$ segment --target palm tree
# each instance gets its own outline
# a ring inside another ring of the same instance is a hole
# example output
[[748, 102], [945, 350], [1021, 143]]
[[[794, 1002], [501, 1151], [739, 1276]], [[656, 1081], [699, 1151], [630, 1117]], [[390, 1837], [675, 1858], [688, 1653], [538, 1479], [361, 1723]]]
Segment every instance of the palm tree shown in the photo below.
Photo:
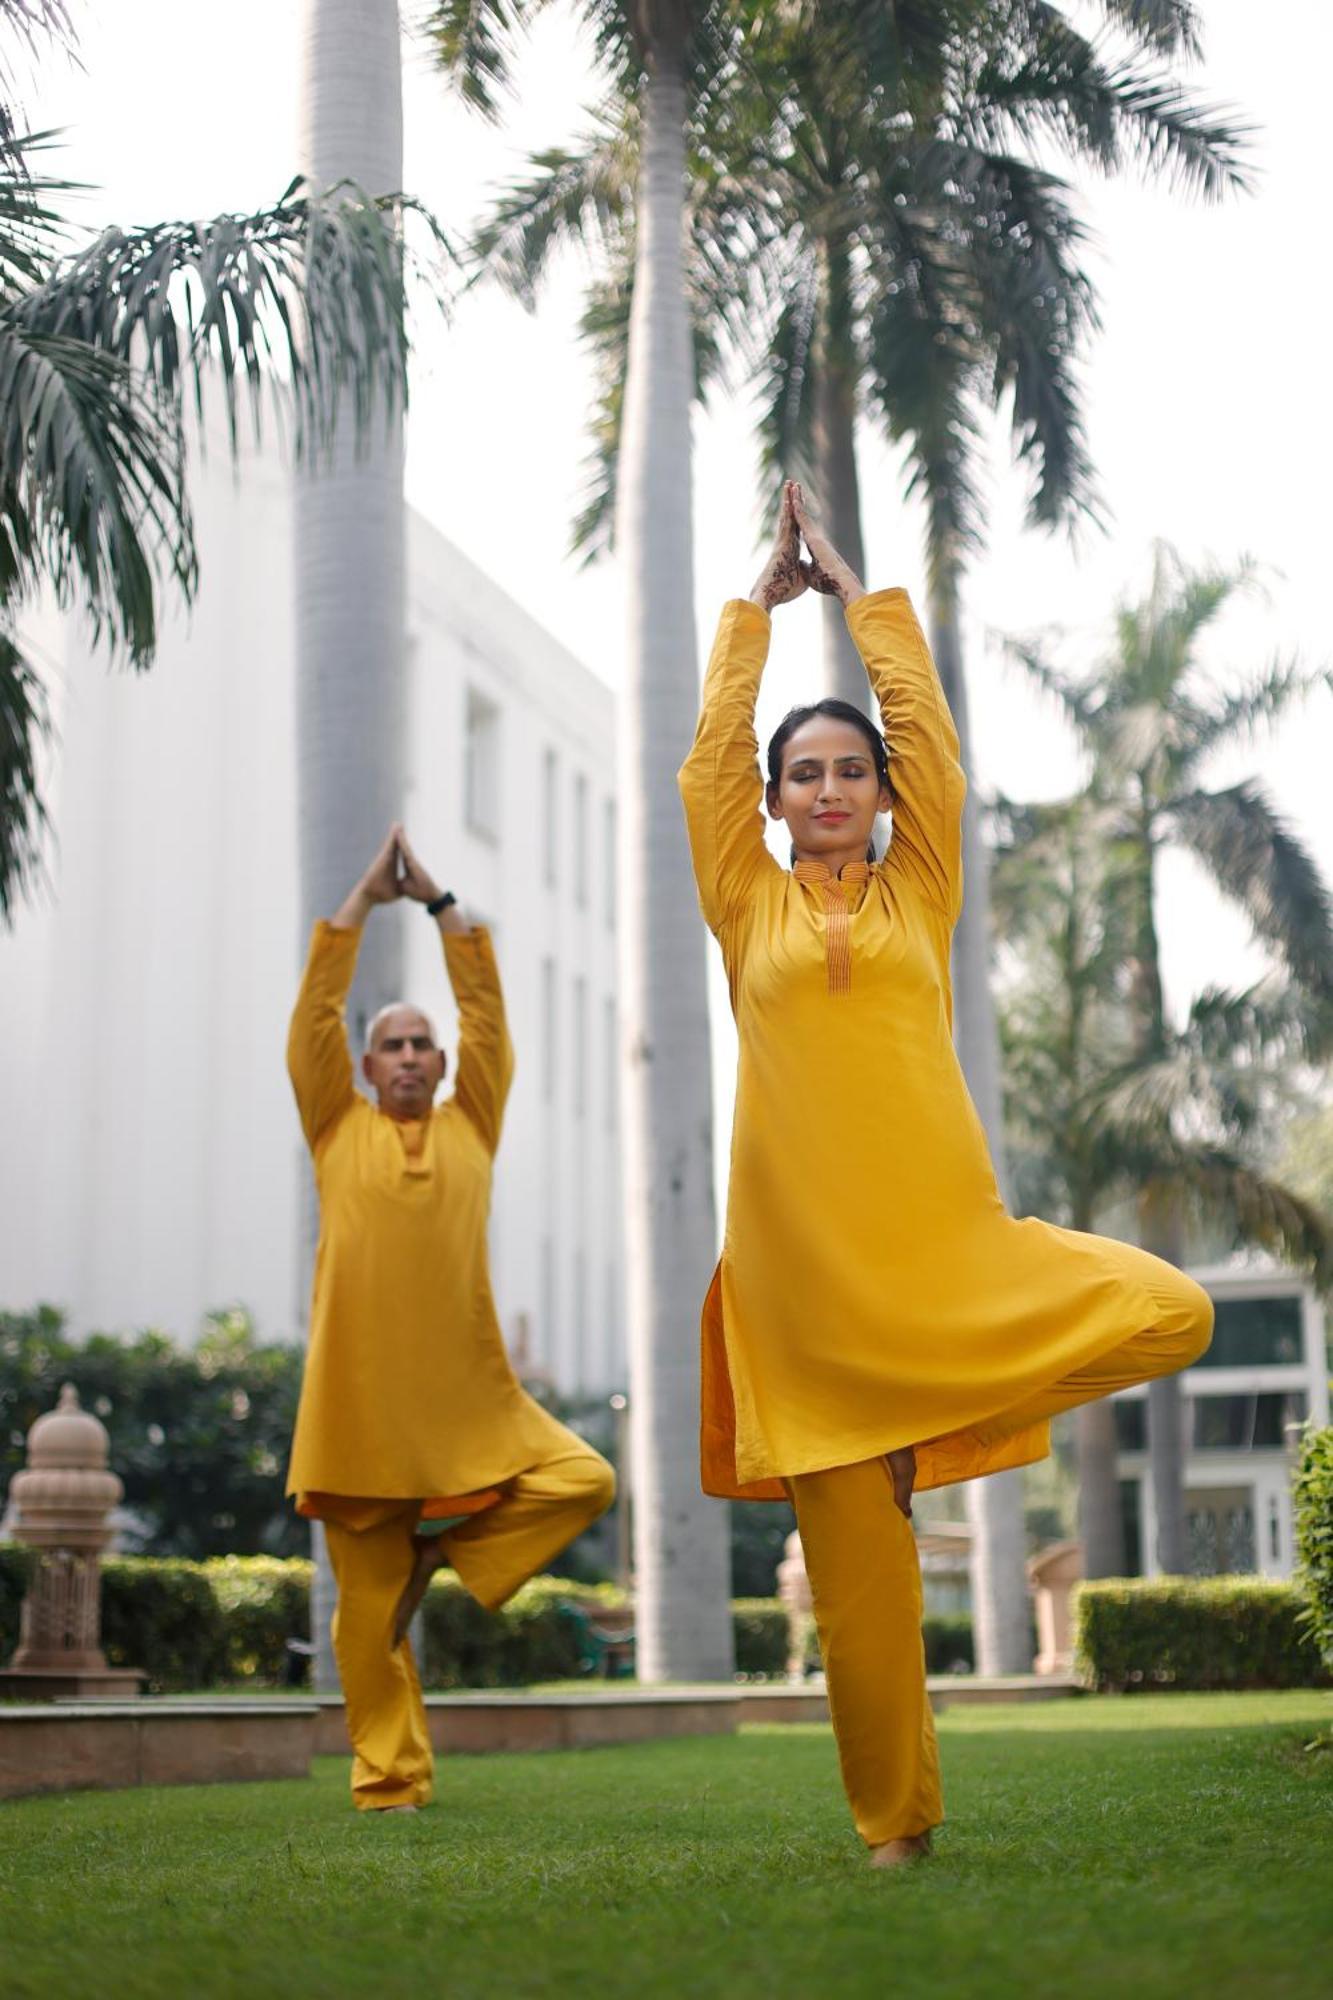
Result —
[[[1277, 716], [1312, 687], [1333, 684], [1327, 671], [1306, 673], [1295, 660], [1274, 660], [1235, 694], [1218, 694], [1197, 659], [1201, 639], [1253, 575], [1252, 567], [1190, 569], [1166, 545], [1158, 545], [1148, 596], [1118, 608], [1111, 651], [1082, 676], [1062, 671], [1041, 639], [1010, 641], [1007, 650], [1064, 710], [1091, 761], [1091, 792], [1116, 856], [1128, 1053], [1099, 1094], [1095, 1120], [1121, 1168], [1138, 1173], [1138, 1225], [1144, 1246], [1180, 1264], [1189, 1203], [1226, 1218], [1242, 1239], [1275, 1243], [1307, 1261], [1326, 1256], [1316, 1210], [1248, 1166], [1226, 1143], [1251, 1131], [1257, 1119], [1254, 1066], [1235, 1061], [1249, 1047], [1315, 1050], [1333, 1018], [1333, 902], [1312, 858], [1253, 780], [1209, 790], [1201, 777], [1208, 758]], [[1278, 1006], [1264, 994], [1200, 996], [1183, 1031], [1173, 1030], [1164, 1003], [1156, 914], [1158, 856], [1170, 846], [1188, 851], [1248, 918], [1255, 938], [1277, 956], [1298, 997]], [[1169, 1377], [1149, 1388], [1150, 1457], [1159, 1524], [1159, 1562], [1170, 1573], [1186, 1567], [1180, 1381]]]
[[[695, 385], [682, 259], [689, 106], [717, 68], [730, 10], [715, 0], [581, 0], [611, 89], [637, 128], [633, 306], [626, 320], [616, 519], [627, 584], [628, 635], [619, 710], [620, 995], [625, 1083], [621, 1092], [635, 1497], [634, 1525], [639, 1670], [644, 1679], [726, 1679], [732, 1667], [726, 1511], [703, 1498], [691, 1449], [698, 1421], [698, 1310], [716, 1250], [705, 950], [674, 779], [693, 731], [698, 684], [693, 598], [690, 410]], [[497, 0], [439, 0], [429, 22], [438, 66], [480, 112], [494, 116], [497, 90], [508, 74], [513, 32], [542, 2], [518, 9]]]
[[[263, 213], [108, 231], [77, 248], [59, 207], [71, 184], [44, 170], [51, 137], [24, 131], [18, 107], [0, 101], [0, 920], [8, 922], [41, 871], [46, 818], [41, 793], [41, 742], [51, 726], [44, 687], [23, 652], [18, 621], [39, 588], [86, 614], [112, 657], [144, 670], [153, 660], [163, 587], [190, 599], [198, 577], [185, 466], [189, 412], [201, 410], [207, 379], [219, 382], [233, 445], [245, 405], [260, 428], [266, 383], [280, 400], [297, 460], [314, 465], [327, 451], [340, 415], [368, 437], [380, 404], [394, 412], [405, 396], [407, 353], [402, 314], [401, 199], [374, 202], [348, 186], [319, 195], [297, 180]], [[34, 46], [69, 43], [70, 28], [61, 0], [0, 0], [0, 26]], [[9, 77], [0, 51], [0, 92]]]
[[[1238, 131], [1183, 92], [1161, 61], [1198, 50], [1191, 6], [1104, 0], [1102, 11], [1128, 44], [1123, 56], [1080, 34], [1056, 7], [1029, 0], [963, 0], [928, 10], [851, 0], [834, 15], [809, 0], [749, 9], [742, 62], [690, 101], [687, 296], [693, 314], [696, 387], [702, 392], [729, 353], [767, 386], [762, 432], [768, 471], [804, 474], [821, 497], [834, 539], [854, 562], [862, 550], [854, 439], [862, 414], [907, 450], [909, 487], [925, 501], [932, 640], [969, 766], [970, 734], [959, 630], [960, 579], [983, 538], [974, 456], [991, 411], [1010, 398], [1016, 452], [1033, 473], [1031, 519], [1044, 527], [1095, 509], [1075, 368], [1096, 323], [1095, 297], [1080, 264], [1083, 234], [1065, 184], [1033, 162], [1051, 145], [1110, 174], [1135, 163], [1209, 196], [1241, 182]], [[540, 154], [477, 232], [478, 259], [529, 304], [557, 241], [581, 235], [604, 249], [605, 274], [589, 293], [584, 327], [598, 354], [603, 388], [588, 501], [575, 528], [579, 545], [594, 553], [612, 539], [637, 235], [634, 189], [642, 137], [636, 105], [612, 97], [582, 148]], [[997, 1036], [988, 982], [987, 862], [972, 798], [963, 825], [968, 894], [954, 946], [955, 1024], [960, 1057], [1004, 1180]], [[972, 1488], [980, 1656], [986, 1672], [1014, 1671], [1028, 1662], [1020, 1479], [1003, 1474]], [[825, 613], [825, 675], [830, 690], [864, 702], [865, 677], [832, 606]]]
[[[300, 932], [303, 941], [315, 920], [335, 910], [401, 812], [406, 780], [406, 545], [401, 414], [396, 406], [371, 439], [338, 437], [317, 476], [300, 478], [295, 495], [294, 558]], [[303, 60], [301, 167], [316, 186], [351, 182], [375, 195], [390, 198], [402, 182], [402, 61], [397, 0], [317, 0], [306, 9]], [[401, 996], [404, 987], [403, 926], [386, 922], [366, 929], [348, 1009], [354, 1038], [380, 1008]], [[320, 1523], [312, 1524], [314, 1685], [330, 1692], [339, 1685], [330, 1627], [338, 1593]], [[313, 1179], [307, 1170], [303, 1246], [311, 1269], [319, 1226]]]
[[[1195, 999], [1182, 1029], [1169, 1031], [1166, 1067], [1146, 1069], [1134, 1054], [1129, 1004], [1134, 985], [1138, 857], [1123, 841], [1117, 805], [1088, 793], [1037, 807], [999, 802], [992, 905], [1000, 954], [1007, 1130], [1018, 1208], [1091, 1231], [1109, 1205], [1170, 1188], [1212, 1234], [1268, 1248], [1321, 1271], [1333, 1264], [1333, 1224], [1258, 1163], [1273, 1149], [1268, 1131], [1289, 1108], [1291, 1067], [1307, 1061], [1320, 1040], [1317, 1009], [1270, 981], [1242, 995], [1209, 988]], [[1116, 1575], [1123, 1569], [1114, 1411], [1106, 1400], [1076, 1411], [1080, 1528], [1086, 1576]]]

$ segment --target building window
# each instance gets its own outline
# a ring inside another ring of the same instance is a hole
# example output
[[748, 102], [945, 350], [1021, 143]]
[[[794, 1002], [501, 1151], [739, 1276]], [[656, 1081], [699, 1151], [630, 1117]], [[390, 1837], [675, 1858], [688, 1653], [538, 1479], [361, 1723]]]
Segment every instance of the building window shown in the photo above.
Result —
[[554, 1100], [557, 1059], [557, 1008], [556, 969], [554, 959], [548, 956], [543, 958], [541, 966], [541, 1071], [543, 1100], [549, 1103]]
[[1287, 1443], [1286, 1426], [1302, 1423], [1306, 1413], [1306, 1397], [1302, 1392], [1274, 1391], [1197, 1397], [1191, 1398], [1192, 1442], [1195, 1451], [1222, 1450], [1239, 1451], [1283, 1449]]
[[500, 711], [496, 704], [477, 690], [470, 688], [467, 693], [465, 721], [465, 771], [464, 776], [465, 820], [470, 831], [492, 841], [499, 838], [501, 825], [499, 792], [500, 782]]
[[1123, 1479], [1118, 1482], [1121, 1530], [1123, 1543], [1122, 1574], [1127, 1577], [1142, 1575], [1142, 1487], [1138, 1479]]
[[1117, 1449], [1122, 1452], [1140, 1452], [1147, 1448], [1147, 1404], [1143, 1398], [1115, 1398], [1113, 1408]]
[[1302, 1302], [1298, 1296], [1240, 1298], [1216, 1302], [1213, 1340], [1207, 1351], [1191, 1368], [1232, 1367], [1301, 1363], [1303, 1359]]
[[604, 1042], [604, 1122], [607, 1132], [614, 1132], [617, 1126], [618, 1108], [618, 1024], [615, 1000], [608, 996], [604, 1002], [603, 1038]]
[[616, 920], [617, 840], [617, 819], [615, 801], [607, 798], [603, 811], [603, 893], [604, 919], [608, 929], [614, 929]]
[[573, 859], [575, 900], [580, 907], [586, 907], [588, 900], [588, 783], [585, 775], [579, 774], [575, 778], [573, 796]]
[[581, 1118], [585, 1115], [587, 1094], [587, 981], [580, 974], [573, 982], [573, 1040], [572, 1087], [573, 1107], [576, 1117]]
[[548, 746], [543, 758], [541, 836], [543, 848], [543, 878], [547, 887], [554, 887], [557, 881], [558, 807], [558, 767], [556, 751]]

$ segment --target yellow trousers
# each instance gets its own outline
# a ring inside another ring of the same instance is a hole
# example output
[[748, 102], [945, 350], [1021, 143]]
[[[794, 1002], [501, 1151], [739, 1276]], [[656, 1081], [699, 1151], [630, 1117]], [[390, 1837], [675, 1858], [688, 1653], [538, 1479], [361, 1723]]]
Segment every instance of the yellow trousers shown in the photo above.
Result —
[[[935, 1734], [926, 1688], [919, 1564], [911, 1525], [894, 1503], [887, 1463], [879, 1458], [791, 1478], [787, 1485], [797, 1516], [813, 1599], [843, 1780], [857, 1830], [869, 1846], [924, 1833], [944, 1818]], [[994, 1420], [997, 1436], [1135, 1384], [1176, 1372], [1198, 1358], [1211, 1337], [1213, 1306], [1199, 1285], [1161, 1261], [1133, 1250], [1134, 1275], [1143, 1281], [1159, 1311], [1153, 1325]]]
[[[414, 1533], [423, 1503], [322, 1495], [327, 1544], [339, 1591], [331, 1630], [344, 1693], [346, 1722], [353, 1748], [352, 1795], [359, 1810], [426, 1804], [432, 1795], [433, 1759], [421, 1689], [410, 1642], [391, 1648], [394, 1614], [414, 1563]], [[571, 1434], [561, 1452], [504, 1484], [499, 1503], [440, 1536], [448, 1559], [471, 1594], [490, 1610], [496, 1608], [610, 1506], [615, 1476], [603, 1457]]]

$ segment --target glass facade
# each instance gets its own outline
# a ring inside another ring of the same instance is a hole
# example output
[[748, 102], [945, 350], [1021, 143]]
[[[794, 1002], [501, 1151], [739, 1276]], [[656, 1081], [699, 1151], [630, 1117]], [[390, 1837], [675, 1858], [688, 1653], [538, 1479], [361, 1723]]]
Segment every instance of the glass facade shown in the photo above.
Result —
[[1303, 1359], [1302, 1304], [1300, 1297], [1258, 1297], [1217, 1301], [1214, 1334], [1210, 1348], [1194, 1366], [1198, 1368], [1292, 1364], [1299, 1365]]
[[1278, 1390], [1217, 1396], [1197, 1396], [1191, 1399], [1192, 1445], [1196, 1451], [1225, 1450], [1282, 1449], [1286, 1443], [1286, 1426], [1304, 1422], [1308, 1400], [1303, 1392]]

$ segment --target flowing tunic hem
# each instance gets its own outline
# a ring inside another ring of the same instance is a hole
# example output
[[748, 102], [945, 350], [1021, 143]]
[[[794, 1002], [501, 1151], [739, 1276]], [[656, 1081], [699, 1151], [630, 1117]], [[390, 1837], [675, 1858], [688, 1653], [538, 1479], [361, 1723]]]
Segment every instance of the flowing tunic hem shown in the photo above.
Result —
[[1099, 1338], [1089, 1338], [1054, 1374], [1039, 1365], [1026, 1376], [1020, 1391], [1000, 1402], [979, 1390], [974, 1400], [957, 1392], [960, 1419], [946, 1431], [924, 1438], [912, 1428], [880, 1424], [840, 1435], [835, 1446], [813, 1437], [803, 1449], [777, 1454], [756, 1449], [737, 1450], [734, 1396], [726, 1348], [720, 1259], [702, 1313], [702, 1406], [700, 1440], [702, 1490], [710, 1497], [782, 1501], [788, 1498], [784, 1480], [874, 1458], [910, 1445], [917, 1451], [916, 1490], [924, 1491], [1036, 1463], [1050, 1455], [1050, 1428], [1047, 1420], [1006, 1425], [1005, 1418], [1072, 1373], [1095, 1362], [1158, 1318], [1154, 1303], [1142, 1284], [1125, 1283], [1123, 1320]]

